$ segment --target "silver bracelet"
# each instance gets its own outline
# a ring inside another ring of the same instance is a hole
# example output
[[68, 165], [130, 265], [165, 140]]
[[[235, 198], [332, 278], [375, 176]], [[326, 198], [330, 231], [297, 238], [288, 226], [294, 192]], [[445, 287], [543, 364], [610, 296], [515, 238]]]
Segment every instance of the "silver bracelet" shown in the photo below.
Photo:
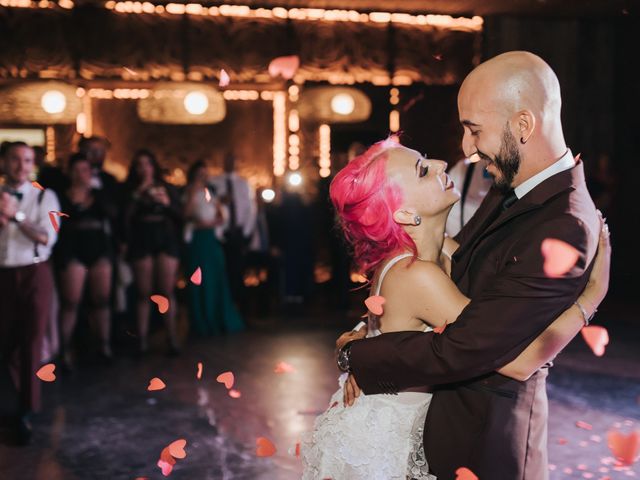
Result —
[[589, 326], [590, 323], [594, 316], [597, 311], [597, 308], [595, 308], [593, 313], [589, 317], [586, 310], [577, 300], [573, 303], [579, 308], [583, 317], [584, 322], [584, 326]]

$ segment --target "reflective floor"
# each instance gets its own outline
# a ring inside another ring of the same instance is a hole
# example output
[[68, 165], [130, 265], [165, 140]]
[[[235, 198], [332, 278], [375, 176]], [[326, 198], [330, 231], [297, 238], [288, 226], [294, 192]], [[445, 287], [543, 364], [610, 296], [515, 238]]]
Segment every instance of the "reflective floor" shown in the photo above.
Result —
[[[338, 317], [310, 319], [304, 316], [264, 319], [249, 332], [226, 338], [191, 341], [180, 358], [165, 358], [161, 347], [142, 360], [123, 353], [111, 367], [86, 366], [69, 375], [59, 374], [56, 382], [44, 385], [45, 410], [34, 420], [35, 434], [33, 446], [20, 448], [0, 445], [0, 480], [125, 480], [165, 478], [156, 464], [162, 449], [178, 438], [187, 439], [186, 458], [178, 460], [169, 478], [194, 480], [233, 479], [286, 480], [300, 478], [300, 460], [288, 452], [294, 446], [301, 433], [312, 426], [314, 416], [325, 408], [330, 394], [335, 390], [337, 373], [332, 362], [332, 348], [337, 334], [351, 323]], [[617, 468], [606, 445], [606, 431], [615, 426], [626, 432], [640, 427], [640, 329], [633, 327], [631, 309], [618, 308], [599, 314], [599, 320], [610, 327], [611, 342], [604, 357], [595, 357], [579, 337], [556, 362], [550, 377], [550, 429], [549, 434], [551, 479], [579, 478], [616, 479], [640, 477], [631, 467]], [[256, 437], [267, 437], [278, 450], [271, 458], [256, 457]], [[225, 386], [215, 380], [218, 374], [232, 370], [240, 398], [231, 398]], [[167, 388], [151, 393], [146, 389], [152, 377], [161, 377]], [[279, 361], [293, 366], [294, 372], [274, 373]], [[202, 379], [196, 379], [198, 361], [203, 363]], [[587, 423], [591, 430], [575, 426], [580, 421]]]

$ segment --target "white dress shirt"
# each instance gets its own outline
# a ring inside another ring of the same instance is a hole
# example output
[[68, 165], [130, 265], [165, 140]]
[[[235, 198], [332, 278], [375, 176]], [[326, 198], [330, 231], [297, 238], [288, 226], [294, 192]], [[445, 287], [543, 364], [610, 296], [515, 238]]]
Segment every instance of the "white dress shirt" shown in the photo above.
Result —
[[[56, 194], [51, 190], [44, 190], [41, 202], [37, 202], [41, 191], [29, 182], [25, 182], [15, 190], [23, 194], [19, 204], [18, 211], [25, 213], [25, 219], [46, 229], [48, 236], [48, 240], [46, 245], [39, 244], [37, 245], [22, 232], [18, 224], [10, 221], [6, 226], [0, 228], [0, 267], [17, 267], [30, 265], [48, 260], [52, 249], [57, 239], [57, 234], [49, 218], [49, 211], [59, 211], [60, 207]], [[60, 225], [60, 220], [56, 215], [56, 220]]]
[[571, 150], [568, 148], [564, 155], [557, 161], [553, 164], [524, 182], [520, 185], [514, 188], [514, 192], [519, 200], [544, 181], [553, 176], [563, 171], [571, 169], [576, 165], [576, 161], [573, 156]]
[[[256, 214], [255, 193], [246, 180], [234, 172], [217, 176], [211, 179], [211, 184], [215, 186], [216, 192], [216, 196], [221, 197], [227, 195], [227, 178], [230, 178], [233, 186], [233, 201], [235, 205], [236, 221], [237, 226], [241, 227], [245, 237], [250, 237], [254, 230], [256, 219]], [[225, 225], [225, 230], [229, 226]]]

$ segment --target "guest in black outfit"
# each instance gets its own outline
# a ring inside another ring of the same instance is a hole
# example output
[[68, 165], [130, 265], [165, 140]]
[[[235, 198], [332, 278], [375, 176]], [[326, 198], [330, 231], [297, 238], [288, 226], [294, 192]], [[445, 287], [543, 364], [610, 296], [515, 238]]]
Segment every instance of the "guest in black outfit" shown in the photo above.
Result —
[[64, 362], [68, 369], [72, 367], [71, 343], [78, 316], [78, 308], [81, 302], [84, 289], [88, 285], [89, 303], [89, 320], [98, 333], [100, 341], [100, 353], [106, 361], [112, 358], [110, 343], [111, 315], [109, 304], [112, 280], [112, 221], [116, 213], [112, 202], [99, 190], [92, 189], [91, 184], [92, 174], [91, 165], [87, 157], [80, 152], [71, 156], [69, 163], [70, 186], [60, 197], [62, 211], [70, 216], [61, 219], [60, 236], [54, 252], [55, 263], [59, 271], [59, 286], [62, 303], [61, 320], [64, 354]]
[[177, 192], [163, 180], [161, 170], [154, 154], [148, 150], [139, 150], [133, 157], [126, 183], [127, 195], [124, 229], [127, 256], [132, 264], [137, 292], [136, 312], [141, 354], [148, 350], [149, 317], [151, 305], [150, 296], [156, 294], [166, 297], [169, 301], [169, 309], [164, 315], [169, 337], [170, 354], [177, 354], [179, 350], [176, 331], [174, 289], [180, 254], [181, 208]]

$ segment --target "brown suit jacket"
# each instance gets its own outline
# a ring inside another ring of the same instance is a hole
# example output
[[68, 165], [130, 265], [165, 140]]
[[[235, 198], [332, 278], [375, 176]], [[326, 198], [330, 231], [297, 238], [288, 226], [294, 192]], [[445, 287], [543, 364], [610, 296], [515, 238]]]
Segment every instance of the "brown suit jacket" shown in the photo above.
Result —
[[[452, 277], [462, 292], [472, 299], [455, 323], [447, 327], [442, 334], [411, 332], [390, 333], [354, 342], [351, 348], [351, 366], [356, 379], [365, 394], [392, 393], [408, 388], [424, 385], [437, 385], [424, 428], [424, 444], [431, 471], [441, 480], [455, 479], [456, 468], [467, 467], [482, 479], [511, 480], [540, 480], [548, 477], [546, 452], [547, 402], [545, 381], [548, 369], [542, 369], [525, 382], [519, 382], [500, 375], [495, 370], [513, 360], [556, 318], [576, 300], [586, 284], [597, 248], [599, 223], [594, 205], [586, 189], [583, 166], [580, 162], [574, 168], [554, 175], [537, 186], [505, 212], [501, 211], [502, 194], [495, 190], [491, 191], [475, 215], [458, 236], [460, 247], [453, 257]], [[549, 278], [544, 274], [541, 244], [546, 237], [560, 239], [574, 246], [580, 254], [576, 265], [561, 278]]]

